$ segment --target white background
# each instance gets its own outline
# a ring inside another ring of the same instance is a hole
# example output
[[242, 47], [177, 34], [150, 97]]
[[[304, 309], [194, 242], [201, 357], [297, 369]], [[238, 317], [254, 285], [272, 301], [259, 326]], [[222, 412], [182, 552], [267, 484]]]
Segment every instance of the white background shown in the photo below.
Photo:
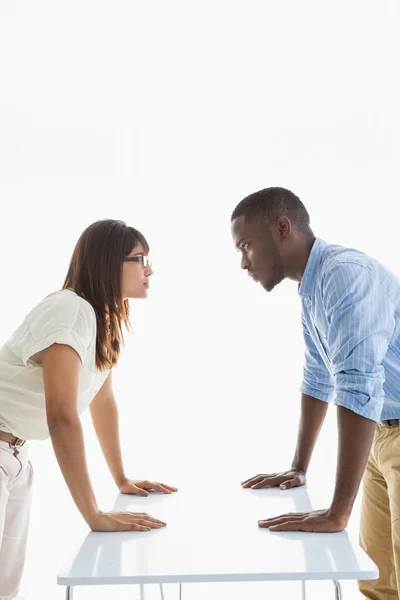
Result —
[[[0, 173], [1, 339], [5, 340], [37, 301], [61, 287], [74, 244], [84, 227], [100, 218], [119, 218], [141, 230], [149, 239], [154, 268], [149, 301], [132, 303], [133, 337], [129, 337], [114, 379], [120, 410], [125, 461], [129, 475], [164, 481], [182, 487], [195, 477], [199, 487], [199, 504], [186, 510], [201, 511], [201, 494], [216, 494], [228, 479], [242, 480], [254, 474], [287, 467], [292, 459], [297, 427], [303, 351], [296, 284], [286, 281], [269, 296], [242, 272], [230, 236], [230, 212], [246, 194], [271, 185], [286, 186], [300, 196], [310, 212], [315, 233], [330, 242], [356, 247], [369, 253], [399, 273], [397, 235], [400, 90], [398, 81], [399, 5], [394, 1], [252, 1], [154, 2], [86, 0], [18, 2], [0, 0]], [[58, 472], [50, 442], [30, 444], [36, 479], [27, 564], [22, 591], [30, 600], [63, 598], [64, 590], [55, 585], [56, 572], [87, 530]], [[184, 598], [297, 597], [298, 586], [257, 584], [237, 586], [190, 586]], [[336, 447], [335, 408], [331, 410], [313, 460], [309, 477], [329, 494], [334, 480]], [[116, 493], [85, 415], [87, 454], [99, 502], [105, 509]], [[309, 597], [329, 597], [329, 584], [312, 584]], [[346, 584], [346, 598], [359, 598], [356, 584]], [[100, 591], [80, 590], [77, 599], [100, 597]], [[110, 591], [113, 597], [132, 598], [132, 591]], [[349, 528], [357, 529], [358, 502]]]

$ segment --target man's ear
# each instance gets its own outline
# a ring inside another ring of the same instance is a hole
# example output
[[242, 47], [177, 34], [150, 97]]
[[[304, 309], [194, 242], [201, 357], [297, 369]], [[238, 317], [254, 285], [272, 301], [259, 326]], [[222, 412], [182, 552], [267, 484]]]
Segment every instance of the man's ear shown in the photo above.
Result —
[[292, 226], [290, 220], [286, 217], [284, 216], [279, 218], [278, 223], [278, 228], [279, 236], [281, 240], [287, 239], [291, 232]]

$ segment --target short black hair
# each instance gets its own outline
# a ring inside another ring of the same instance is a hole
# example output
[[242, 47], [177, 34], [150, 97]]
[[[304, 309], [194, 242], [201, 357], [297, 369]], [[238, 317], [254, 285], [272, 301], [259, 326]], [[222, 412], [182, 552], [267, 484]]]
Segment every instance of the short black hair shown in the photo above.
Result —
[[261, 223], [272, 223], [277, 222], [280, 217], [285, 216], [289, 218], [301, 231], [305, 231], [310, 225], [310, 218], [307, 210], [299, 198], [289, 190], [281, 187], [269, 187], [254, 193], [244, 198], [235, 208], [231, 216], [231, 221], [239, 217], [244, 216], [247, 221], [257, 221]]

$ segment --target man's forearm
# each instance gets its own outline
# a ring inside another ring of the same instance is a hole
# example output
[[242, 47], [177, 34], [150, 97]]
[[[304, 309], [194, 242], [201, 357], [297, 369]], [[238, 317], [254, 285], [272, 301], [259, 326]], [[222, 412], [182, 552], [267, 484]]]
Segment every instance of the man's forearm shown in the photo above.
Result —
[[350, 516], [353, 506], [367, 462], [371, 447], [376, 426], [375, 422], [361, 416], [344, 407], [338, 406], [338, 456], [335, 491], [330, 510], [332, 516], [341, 520], [346, 524]]
[[300, 470], [306, 473], [311, 459], [312, 453], [327, 412], [328, 407], [327, 403], [310, 396], [302, 393], [301, 402], [301, 412], [298, 436], [295, 455], [293, 460], [292, 467]]
[[50, 434], [54, 450], [61, 470], [67, 485], [78, 509], [89, 526], [98, 513], [98, 508], [88, 473], [85, 454], [83, 434], [81, 424], [78, 417], [75, 419], [70, 419], [62, 418], [53, 420], [49, 425]]
[[90, 406], [91, 415], [96, 434], [100, 444], [104, 456], [110, 471], [117, 486], [120, 487], [126, 477], [124, 471], [120, 443], [118, 416], [118, 408], [114, 396], [110, 396], [108, 399], [96, 401], [95, 399]]

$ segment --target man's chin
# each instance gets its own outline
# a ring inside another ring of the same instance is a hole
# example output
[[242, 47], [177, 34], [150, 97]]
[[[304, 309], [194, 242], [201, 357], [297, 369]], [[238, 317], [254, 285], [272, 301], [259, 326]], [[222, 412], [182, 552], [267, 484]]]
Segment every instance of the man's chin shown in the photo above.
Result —
[[265, 284], [260, 281], [261, 284], [265, 290], [265, 291], [270, 292], [286, 278], [281, 274], [278, 275], [280, 276], [276, 276], [273, 281], [269, 281], [265, 283]]
[[270, 292], [275, 288], [277, 284], [275, 283], [268, 283], [264, 284], [261, 282], [260, 282], [264, 290], [269, 293]]

